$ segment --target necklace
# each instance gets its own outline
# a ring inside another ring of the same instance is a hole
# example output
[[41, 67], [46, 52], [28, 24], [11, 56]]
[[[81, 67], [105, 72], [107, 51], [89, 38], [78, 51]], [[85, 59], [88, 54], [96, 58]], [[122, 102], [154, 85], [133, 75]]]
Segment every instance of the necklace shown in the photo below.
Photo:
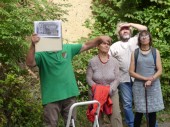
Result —
[[140, 50], [144, 51], [148, 51], [152, 48], [150, 46], [149, 49], [144, 49], [140, 48]]
[[101, 63], [106, 64], [107, 63], [109, 59], [109, 55], [106, 56], [108, 57], [106, 62], [103, 62], [101, 59], [99, 55], [98, 56], [98, 57]]

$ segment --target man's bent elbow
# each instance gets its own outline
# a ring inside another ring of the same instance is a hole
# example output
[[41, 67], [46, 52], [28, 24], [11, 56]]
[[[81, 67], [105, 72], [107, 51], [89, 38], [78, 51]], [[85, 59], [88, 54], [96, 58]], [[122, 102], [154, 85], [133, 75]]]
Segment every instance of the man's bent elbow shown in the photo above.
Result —
[[162, 69], [158, 70], [158, 76], [161, 76], [162, 74]]
[[132, 76], [133, 76], [133, 72], [131, 71], [129, 71], [129, 75]]
[[26, 65], [30, 67], [35, 67], [36, 66], [35, 62], [26, 61]]

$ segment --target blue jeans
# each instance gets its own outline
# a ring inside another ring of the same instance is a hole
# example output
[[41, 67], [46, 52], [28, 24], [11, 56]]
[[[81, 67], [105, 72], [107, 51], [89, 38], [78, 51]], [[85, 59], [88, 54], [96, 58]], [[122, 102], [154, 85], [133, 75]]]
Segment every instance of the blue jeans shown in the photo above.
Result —
[[133, 96], [132, 89], [132, 82], [122, 82], [124, 83], [120, 83], [119, 88], [120, 93], [123, 106], [125, 117], [125, 121], [128, 126], [129, 127], [133, 127], [134, 121], [134, 116], [132, 106], [133, 99], [132, 96]]

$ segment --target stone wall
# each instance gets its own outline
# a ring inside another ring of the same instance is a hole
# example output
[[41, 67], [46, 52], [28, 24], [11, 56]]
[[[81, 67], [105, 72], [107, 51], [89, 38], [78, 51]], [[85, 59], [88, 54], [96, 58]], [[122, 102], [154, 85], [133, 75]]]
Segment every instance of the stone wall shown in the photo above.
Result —
[[[86, 28], [83, 24], [84, 23], [86, 19], [90, 18], [91, 14], [91, 8], [90, 10], [91, 2], [93, 0], [67, 0], [64, 2], [71, 4], [72, 6], [67, 9], [69, 14], [69, 15], [64, 16], [66, 17], [68, 21], [63, 23], [62, 26], [62, 30], [64, 42], [65, 42], [69, 41], [67, 42], [71, 43], [82, 37], [87, 37], [90, 32], [90, 30]], [[62, 2], [64, 1], [56, 0], [52, 0], [55, 2]]]

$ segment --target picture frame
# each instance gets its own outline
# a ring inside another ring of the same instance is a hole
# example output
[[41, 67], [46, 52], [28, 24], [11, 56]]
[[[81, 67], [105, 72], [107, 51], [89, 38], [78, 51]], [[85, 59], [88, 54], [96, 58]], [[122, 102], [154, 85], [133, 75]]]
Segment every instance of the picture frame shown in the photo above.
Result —
[[57, 51], [62, 50], [62, 22], [59, 20], [56, 20], [52, 21], [34, 21], [34, 33], [38, 35], [40, 37], [40, 41], [39, 42], [35, 44], [35, 52], [53, 51]]

